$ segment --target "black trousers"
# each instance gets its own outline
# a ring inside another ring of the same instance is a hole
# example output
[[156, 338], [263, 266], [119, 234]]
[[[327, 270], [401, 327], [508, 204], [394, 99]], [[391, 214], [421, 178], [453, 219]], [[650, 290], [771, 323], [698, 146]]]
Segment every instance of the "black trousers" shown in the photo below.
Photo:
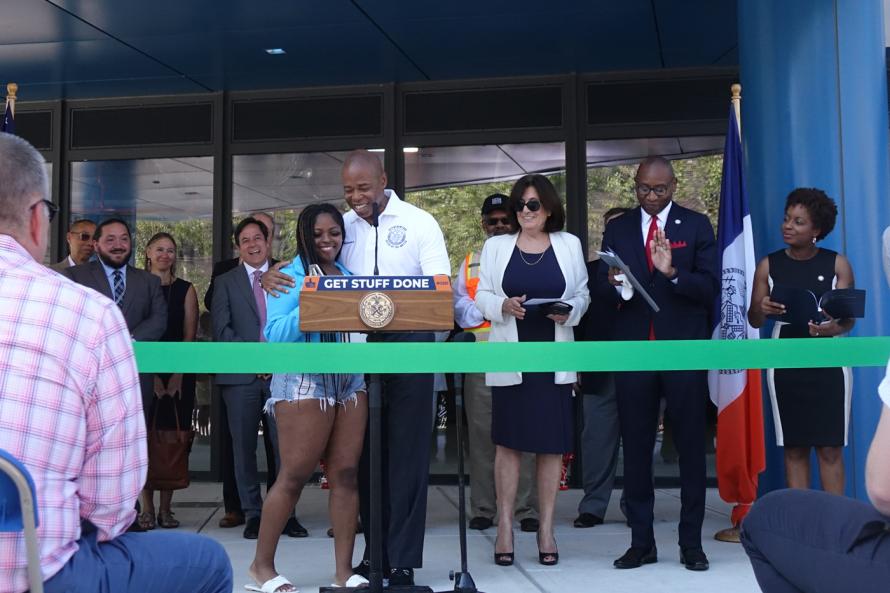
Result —
[[742, 523], [741, 541], [750, 559], [759, 585], [764, 593], [831, 593], [842, 592], [871, 593], [886, 592], [890, 587], [890, 518], [883, 516], [870, 505], [857, 500], [810, 490], [780, 490], [768, 494], [756, 502]]
[[655, 544], [653, 524], [654, 517], [653, 456], [661, 398], [666, 399], [666, 414], [670, 416], [676, 447], [678, 452], [681, 484], [681, 516], [679, 526], [679, 544], [682, 549], [701, 547], [701, 532], [705, 508], [706, 478], [705, 445], [704, 439], [707, 398], [706, 372], [700, 371], [662, 371], [658, 372], [624, 372], [615, 374], [619, 421], [624, 453], [624, 491], [626, 499], [627, 518], [632, 530], [632, 547], [649, 548]]
[[[215, 401], [219, 408], [218, 424], [215, 429], [220, 431], [220, 448], [221, 470], [223, 486], [224, 509], [226, 513], [234, 513], [243, 514], [235, 476], [232, 440], [225, 403], [222, 397], [216, 396]], [[264, 414], [262, 419], [264, 447], [266, 453], [267, 467], [267, 490], [271, 488], [277, 475], [277, 470], [272, 440], [267, 418]]]
[[[382, 567], [417, 568], [422, 567], [429, 472], [429, 461], [433, 420], [433, 374], [382, 374], [381, 444], [382, 478]], [[370, 425], [367, 430], [359, 470], [360, 509], [365, 541], [364, 559], [369, 559], [370, 533]], [[412, 334], [372, 334], [368, 341], [385, 342], [431, 342], [435, 339], [431, 333]]]

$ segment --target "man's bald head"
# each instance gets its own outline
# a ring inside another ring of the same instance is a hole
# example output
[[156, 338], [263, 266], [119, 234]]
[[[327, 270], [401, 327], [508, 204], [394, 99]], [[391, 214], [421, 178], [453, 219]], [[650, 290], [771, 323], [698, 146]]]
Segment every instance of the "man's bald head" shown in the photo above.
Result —
[[356, 150], [348, 154], [344, 162], [341, 175], [344, 191], [344, 198], [359, 217], [373, 224], [374, 219], [374, 204], [376, 204], [378, 213], [384, 211], [388, 202], [385, 192], [387, 178], [380, 160], [373, 154], [365, 150]]
[[344, 161], [343, 166], [344, 171], [355, 168], [361, 168], [366, 170], [376, 176], [380, 176], [384, 175], [384, 168], [379, 158], [375, 155], [366, 150], [361, 149], [352, 151], [348, 153]]
[[676, 178], [671, 161], [661, 156], [649, 156], [641, 162], [638, 168], [637, 176], [642, 169], [653, 170], [661, 170], [669, 172], [671, 180]]
[[49, 190], [43, 158], [35, 148], [22, 138], [6, 133], [0, 133], [0, 228], [9, 234], [25, 224], [29, 217], [28, 209], [34, 202], [48, 197]]

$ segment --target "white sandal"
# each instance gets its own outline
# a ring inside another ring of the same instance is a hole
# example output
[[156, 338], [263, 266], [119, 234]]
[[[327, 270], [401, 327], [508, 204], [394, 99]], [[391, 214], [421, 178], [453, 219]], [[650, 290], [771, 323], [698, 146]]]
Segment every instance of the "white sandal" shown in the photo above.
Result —
[[342, 586], [332, 583], [330, 587], [341, 588], [339, 587], [354, 588], [365, 587], [369, 585], [369, 580], [358, 574], [353, 574]]
[[[278, 589], [285, 585], [293, 585], [287, 578], [280, 574], [268, 580], [261, 585], [245, 585], [244, 588], [248, 591], [259, 593], [277, 593]], [[294, 593], [299, 593], [299, 589], [295, 588]]]

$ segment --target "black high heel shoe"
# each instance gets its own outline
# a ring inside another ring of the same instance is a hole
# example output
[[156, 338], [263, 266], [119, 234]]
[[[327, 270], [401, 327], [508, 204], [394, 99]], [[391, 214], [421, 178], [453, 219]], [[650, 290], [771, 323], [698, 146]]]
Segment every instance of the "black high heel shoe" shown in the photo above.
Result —
[[[494, 561], [496, 565], [501, 566], [512, 566], [514, 562], [514, 552], [497, 552], [497, 540], [496, 538], [494, 556]], [[513, 547], [513, 539], [514, 541], [512, 530], [511, 531], [511, 547]]]
[[[553, 566], [557, 564], [559, 560], [559, 555], [558, 550], [554, 552], [541, 552], [540, 547], [540, 531], [536, 536], [536, 540], [538, 548], [539, 556], [539, 564], [546, 566]], [[554, 537], [554, 544], [556, 543]]]

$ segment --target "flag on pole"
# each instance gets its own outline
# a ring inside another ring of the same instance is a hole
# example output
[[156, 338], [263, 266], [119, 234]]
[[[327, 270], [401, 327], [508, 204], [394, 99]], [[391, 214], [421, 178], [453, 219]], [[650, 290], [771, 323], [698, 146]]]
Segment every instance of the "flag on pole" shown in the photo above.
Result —
[[[757, 494], [758, 476], [765, 468], [765, 460], [761, 381], [761, 371], [748, 369], [723, 369], [708, 372], [711, 399], [718, 408], [716, 459], [719, 494], [724, 501], [735, 504], [732, 514], [732, 522], [735, 527], [747, 513]], [[756, 263], [754, 253], [751, 219], [745, 188], [740, 137], [735, 108], [731, 104], [724, 153], [717, 240], [721, 273], [721, 289], [715, 303], [713, 339], [759, 339], [759, 332], [748, 323], [747, 315], [750, 304]]]
[[15, 128], [13, 104], [11, 100], [7, 97], [3, 118], [0, 122], [0, 132], [4, 132], [12, 134], [15, 134]]

